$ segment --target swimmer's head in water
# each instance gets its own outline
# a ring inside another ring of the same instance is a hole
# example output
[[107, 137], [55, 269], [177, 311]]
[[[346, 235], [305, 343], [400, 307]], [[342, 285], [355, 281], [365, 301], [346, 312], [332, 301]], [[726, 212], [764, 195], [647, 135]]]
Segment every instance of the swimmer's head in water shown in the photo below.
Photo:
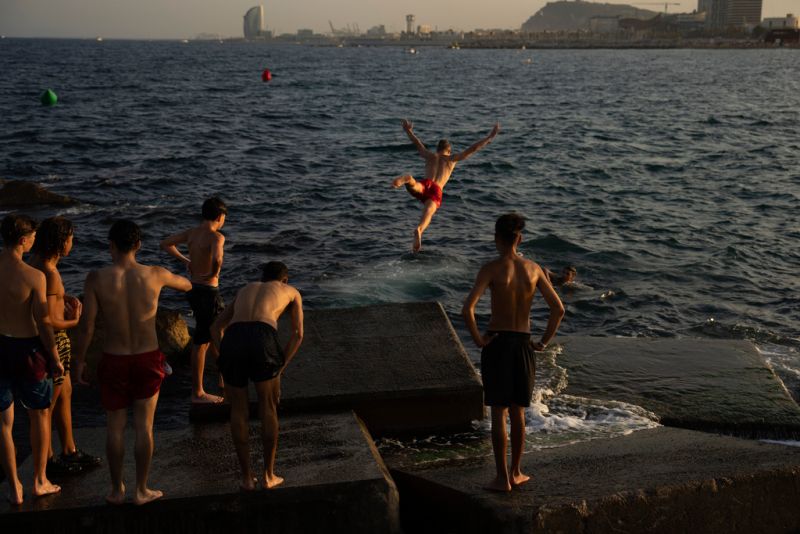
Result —
[[[35, 220], [25, 215], [17, 214], [10, 214], [3, 218], [0, 229], [5, 247], [14, 247], [18, 245], [23, 238], [34, 238], [37, 228], [37, 224]], [[33, 242], [33, 239], [29, 239], [28, 251]]]
[[[218, 197], [215, 196], [208, 199], [204, 202], [201, 209], [203, 218], [210, 221], [216, 221], [227, 214], [227, 207], [223, 201]], [[223, 219], [223, 225], [224, 223], [224, 217]]]
[[46, 259], [52, 258], [58, 256], [64, 256], [68, 255], [72, 247], [72, 239], [74, 232], [73, 224], [67, 219], [63, 217], [53, 217], [44, 220], [38, 227], [32, 252], [41, 258]]
[[573, 282], [577, 274], [577, 271], [575, 267], [571, 265], [562, 268], [562, 278], [564, 284], [569, 284]]
[[271, 261], [261, 266], [262, 272], [261, 281], [264, 282], [275, 281], [288, 282], [288, 268], [284, 263], [277, 261]]
[[501, 215], [497, 220], [495, 226], [495, 240], [499, 243], [508, 246], [517, 245], [521, 237], [521, 233], [525, 226], [525, 220], [523, 216], [515, 213]]
[[119, 253], [126, 253], [138, 249], [141, 243], [141, 231], [137, 224], [129, 220], [121, 219], [113, 223], [108, 235], [109, 240]]
[[438, 142], [437, 147], [437, 152], [443, 154], [448, 155], [450, 154], [452, 149], [450, 144], [448, 140], [444, 139], [442, 139]]

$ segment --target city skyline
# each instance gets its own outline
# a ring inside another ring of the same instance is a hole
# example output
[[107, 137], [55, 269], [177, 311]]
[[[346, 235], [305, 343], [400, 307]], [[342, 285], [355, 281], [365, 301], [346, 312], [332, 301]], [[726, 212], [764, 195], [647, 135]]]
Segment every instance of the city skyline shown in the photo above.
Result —
[[[118, 0], [0, 0], [0, 34], [11, 37], [87, 37], [156, 39], [161, 38], [190, 38], [202, 33], [218, 34], [227, 37], [241, 37], [243, 16], [248, 9], [263, 4], [267, 29], [277, 33], [295, 33], [298, 29], [307, 28], [319, 33], [330, 33], [329, 20], [338, 28], [357, 25], [363, 33], [372, 26], [385, 25], [388, 32], [399, 32], [405, 30], [405, 14], [416, 14], [416, 23], [429, 25], [440, 30], [517, 29], [547, 1], [502, 0], [493, 4], [480, 0], [410, 0], [385, 6], [376, 6], [367, 0], [276, 0], [261, 2], [249, 0], [171, 0], [168, 4], [157, 0], [138, 0], [134, 2]], [[782, 16], [799, 10], [790, 7], [797, 0], [764, 0], [762, 17]], [[670, 12], [689, 12], [697, 8], [697, 1], [682, 1], [680, 6], [669, 5]], [[662, 11], [658, 2], [651, 0], [642, 2], [608, 2], [634, 5], [655, 11]]]

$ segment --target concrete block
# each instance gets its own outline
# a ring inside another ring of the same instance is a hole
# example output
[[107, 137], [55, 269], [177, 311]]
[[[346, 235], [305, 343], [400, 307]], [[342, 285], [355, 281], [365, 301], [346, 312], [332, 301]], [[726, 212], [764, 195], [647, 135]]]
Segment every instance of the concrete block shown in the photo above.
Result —
[[401, 494], [401, 516], [404, 530], [409, 532], [510, 533], [580, 533], [584, 534], [627, 533], [760, 533], [793, 532], [800, 530], [800, 449], [791, 447], [673, 428], [662, 427], [616, 438], [592, 440], [568, 446], [527, 453], [523, 459], [523, 470], [533, 477], [531, 481], [505, 495], [482, 490], [482, 485], [494, 476], [493, 457], [485, 456], [428, 465], [394, 467], [390, 457], [387, 462]]
[[597, 399], [622, 401], [641, 406], [657, 414], [663, 424], [692, 429], [730, 433], [742, 436], [767, 437], [800, 437], [800, 409], [751, 342], [734, 340], [621, 338], [582, 337], [571, 336], [557, 339], [564, 348], [556, 361], [568, 371], [568, 385], [564, 393]]
[[[0, 504], [0, 532], [33, 534], [150, 533], [190, 534], [248, 532], [292, 533], [303, 532], [398, 532], [398, 496], [396, 488], [364, 427], [352, 413], [308, 416], [282, 418], [276, 472], [285, 478], [284, 484], [272, 490], [249, 493], [240, 493], [238, 467], [228, 425], [218, 424], [155, 433], [156, 448], [151, 473], [151, 487], [163, 490], [166, 497], [142, 507], [106, 505], [104, 499], [110, 485], [107, 466], [61, 481], [62, 494], [33, 500], [29, 495], [21, 508], [11, 508], [4, 498]], [[78, 442], [90, 450], [102, 450], [105, 437], [105, 428], [77, 430]], [[134, 489], [133, 430], [128, 429], [125, 474], [129, 496]], [[251, 451], [255, 468], [263, 465], [258, 424], [251, 428]], [[30, 493], [31, 467], [29, 458], [21, 468], [22, 481]]]
[[[373, 436], [468, 429], [472, 420], [483, 419], [482, 383], [440, 303], [408, 303], [378, 305], [358, 308], [309, 311], [305, 317], [305, 337], [303, 345], [282, 379], [281, 411], [285, 413], [317, 412], [321, 410], [354, 410], [364, 420]], [[219, 420], [228, 417], [228, 407], [223, 405], [193, 405], [190, 414], [192, 421]], [[286, 328], [282, 324], [279, 330], [286, 338]]]

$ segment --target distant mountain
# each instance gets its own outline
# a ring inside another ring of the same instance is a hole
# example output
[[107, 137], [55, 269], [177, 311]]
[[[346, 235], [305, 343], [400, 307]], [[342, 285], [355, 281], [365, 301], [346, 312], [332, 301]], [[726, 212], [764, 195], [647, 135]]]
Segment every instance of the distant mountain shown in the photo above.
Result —
[[579, 1], [563, 1], [549, 2], [526, 21], [521, 28], [521, 32], [533, 32], [571, 30], [588, 29], [591, 17], [611, 17], [647, 19], [657, 16], [657, 12], [637, 8], [630, 5], [586, 2], [578, 0]]

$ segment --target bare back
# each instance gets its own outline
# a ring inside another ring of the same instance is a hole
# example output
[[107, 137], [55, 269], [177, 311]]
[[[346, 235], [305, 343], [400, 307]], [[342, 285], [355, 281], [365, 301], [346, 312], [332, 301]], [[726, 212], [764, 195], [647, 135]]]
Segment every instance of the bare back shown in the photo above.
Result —
[[490, 279], [489, 286], [491, 293], [491, 317], [488, 328], [494, 331], [509, 331], [530, 333], [530, 312], [537, 286], [545, 276], [538, 264], [515, 255], [513, 258], [503, 257], [491, 262], [484, 267]]
[[186, 243], [188, 247], [189, 255], [191, 262], [191, 276], [192, 282], [209, 286], [217, 287], [219, 283], [219, 266], [214, 265], [215, 256], [222, 236], [219, 232], [211, 230], [202, 225], [188, 231]]
[[115, 264], [88, 274], [86, 285], [86, 309], [88, 314], [90, 305], [96, 303], [97, 310], [101, 315], [105, 333], [103, 348], [104, 352], [115, 354], [139, 354], [156, 350], [158, 345], [155, 325], [159, 294], [165, 285], [175, 286], [168, 281], [173, 277], [185, 281], [186, 287], [175, 287], [186, 291], [189, 286], [188, 280], [176, 276], [161, 267], [147, 266], [135, 263], [125, 266]]
[[3, 282], [0, 286], [0, 335], [22, 338], [38, 336], [38, 330], [34, 319], [35, 307], [44, 305], [44, 312], [46, 316], [46, 302], [44, 293], [45, 283], [45, 277], [43, 273], [13, 256], [9, 250], [4, 250], [0, 255], [0, 278]]
[[279, 281], [271, 281], [267, 282], [251, 282], [239, 290], [234, 305], [231, 323], [242, 322], [260, 321], [270, 325], [277, 330], [278, 319], [287, 307], [299, 299], [299, 292], [293, 287]]

